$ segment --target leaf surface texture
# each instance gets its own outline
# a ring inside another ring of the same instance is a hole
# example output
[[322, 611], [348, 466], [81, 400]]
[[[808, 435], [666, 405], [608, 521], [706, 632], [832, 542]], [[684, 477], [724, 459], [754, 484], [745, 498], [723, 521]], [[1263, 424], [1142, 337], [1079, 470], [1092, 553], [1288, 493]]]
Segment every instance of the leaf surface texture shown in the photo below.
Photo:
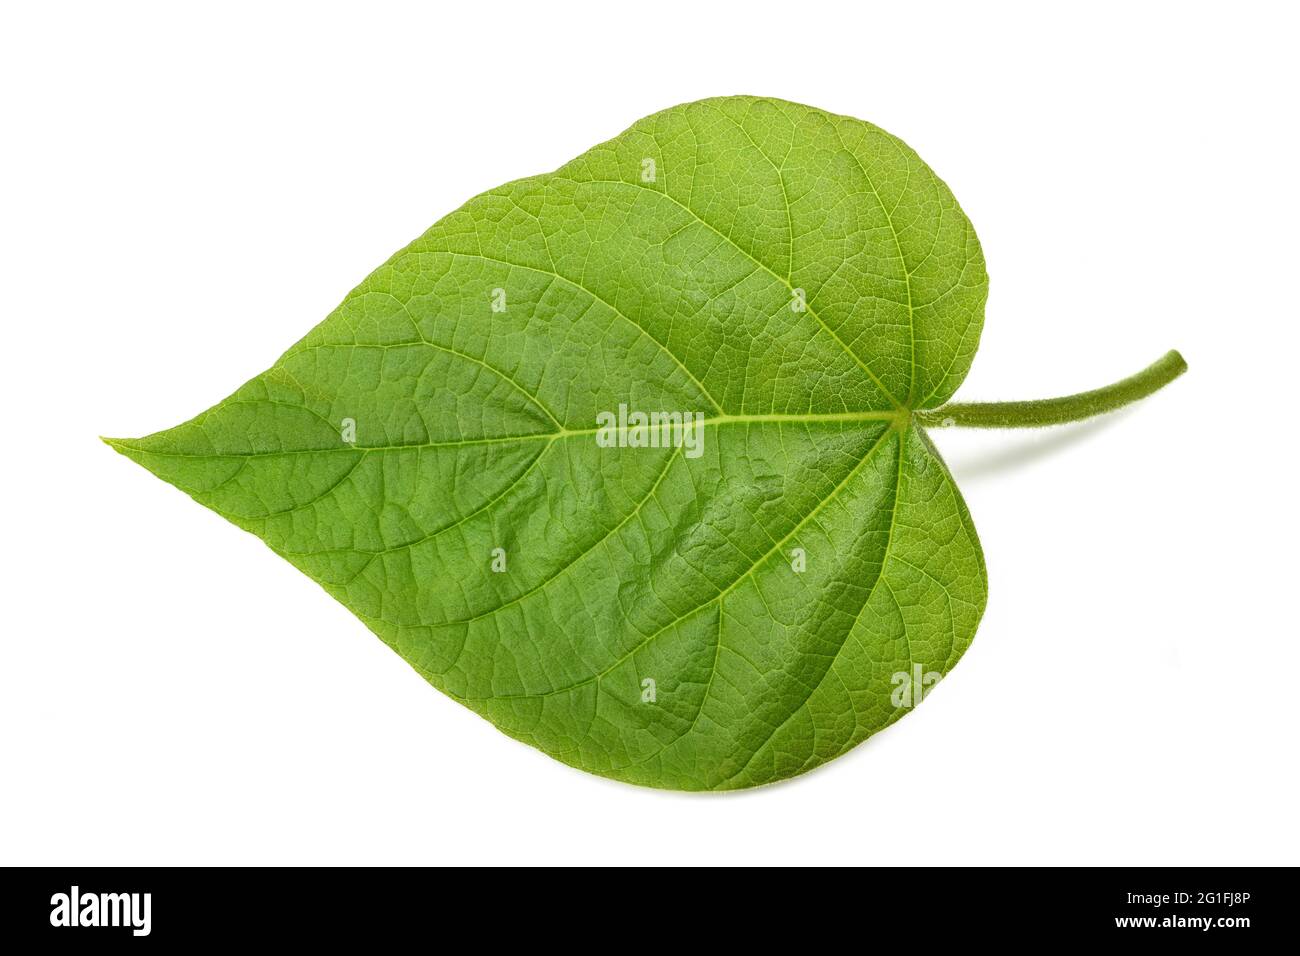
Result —
[[[987, 289], [983, 257], [972, 227], [946, 187], [906, 144], [870, 124], [787, 102], [738, 96], [689, 103], [651, 116], [554, 172], [510, 183], [471, 199], [371, 274], [337, 309], [266, 371], [191, 422], [114, 447], [269, 545], [335, 596], [427, 679], [510, 734], [573, 766], [633, 783], [679, 789], [734, 789], [780, 780], [832, 759], [907, 712], [893, 703], [899, 674], [948, 673], [971, 641], [986, 599], [981, 549], [957, 487], [910, 411], [940, 406], [962, 382], [978, 344]], [[700, 447], [601, 447], [597, 414], [628, 409], [701, 413]]]

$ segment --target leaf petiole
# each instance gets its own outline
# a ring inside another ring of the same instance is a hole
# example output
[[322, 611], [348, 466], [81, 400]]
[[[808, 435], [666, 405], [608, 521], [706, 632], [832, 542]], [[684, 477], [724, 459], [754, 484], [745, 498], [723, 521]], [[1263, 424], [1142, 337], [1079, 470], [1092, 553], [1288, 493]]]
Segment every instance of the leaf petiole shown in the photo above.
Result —
[[1040, 400], [982, 403], [951, 403], [935, 409], [914, 412], [914, 420], [928, 427], [1020, 428], [1043, 427], [1079, 421], [1115, 410], [1146, 397], [1158, 390], [1186, 371], [1188, 365], [1178, 351], [1171, 350], [1150, 366], [1134, 375], [1102, 388], [1062, 397]]

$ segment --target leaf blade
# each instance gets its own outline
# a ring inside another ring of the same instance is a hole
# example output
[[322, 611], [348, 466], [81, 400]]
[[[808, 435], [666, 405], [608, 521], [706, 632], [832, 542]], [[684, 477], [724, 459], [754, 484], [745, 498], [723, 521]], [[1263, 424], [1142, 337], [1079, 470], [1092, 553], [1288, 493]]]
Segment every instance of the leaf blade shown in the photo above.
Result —
[[[513, 182], [469, 201], [379, 268], [269, 370], [188, 424], [114, 447], [261, 539], [340, 600], [429, 680], [512, 735], [580, 768], [651, 786], [720, 790], [780, 780], [831, 759], [906, 712], [888, 706], [897, 673], [947, 673], [973, 636], [986, 593], [983, 560], [960, 493], [908, 411], [946, 401], [964, 375], [978, 339], [987, 284], [977, 240], [951, 194], [910, 149], [875, 126], [782, 102], [736, 96], [664, 110], [551, 174]], [[602, 448], [594, 441], [596, 416], [623, 406], [701, 414], [703, 453], [696, 459], [672, 448]], [[811, 560], [796, 572], [789, 554], [796, 546]], [[345, 421], [356, 425], [353, 443], [339, 437]], [[654, 681], [656, 699], [643, 701], [645, 679]], [[509, 570], [489, 569], [498, 548]]]

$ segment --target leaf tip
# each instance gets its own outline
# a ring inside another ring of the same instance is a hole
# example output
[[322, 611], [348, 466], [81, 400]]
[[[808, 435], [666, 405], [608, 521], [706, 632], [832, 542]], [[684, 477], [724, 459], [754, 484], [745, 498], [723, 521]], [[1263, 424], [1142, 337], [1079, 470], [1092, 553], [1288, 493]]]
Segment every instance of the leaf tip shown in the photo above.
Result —
[[117, 452], [134, 460], [138, 460], [133, 453], [135, 450], [131, 445], [131, 439], [104, 437], [106, 436], [98, 436], [101, 441]]

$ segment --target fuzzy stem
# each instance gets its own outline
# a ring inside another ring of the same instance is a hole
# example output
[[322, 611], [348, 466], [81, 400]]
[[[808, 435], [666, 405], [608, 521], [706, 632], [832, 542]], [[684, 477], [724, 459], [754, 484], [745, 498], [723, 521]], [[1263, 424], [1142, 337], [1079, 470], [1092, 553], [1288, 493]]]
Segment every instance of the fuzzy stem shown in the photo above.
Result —
[[946, 427], [1009, 428], [1042, 427], [1078, 421], [1112, 411], [1150, 395], [1183, 373], [1188, 366], [1177, 350], [1171, 350], [1149, 367], [1128, 378], [1101, 388], [1068, 396], [1043, 400], [981, 403], [951, 403], [935, 409], [915, 412], [913, 418], [927, 427]]

